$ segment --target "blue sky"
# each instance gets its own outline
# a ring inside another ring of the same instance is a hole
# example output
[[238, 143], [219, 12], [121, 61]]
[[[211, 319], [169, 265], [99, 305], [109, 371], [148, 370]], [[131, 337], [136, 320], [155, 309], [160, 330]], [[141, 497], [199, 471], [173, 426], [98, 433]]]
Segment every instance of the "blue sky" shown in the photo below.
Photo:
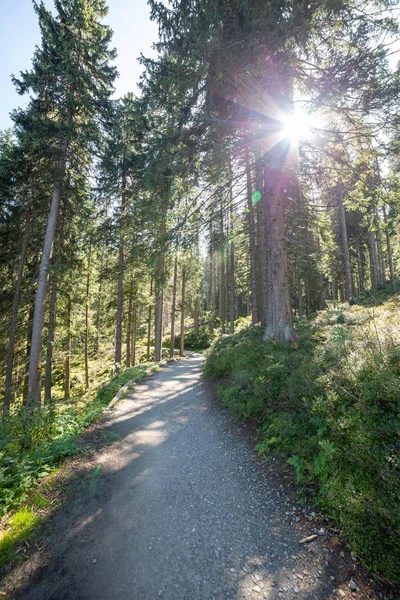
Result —
[[[0, 0], [0, 130], [10, 126], [11, 122], [9, 114], [12, 109], [26, 104], [28, 96], [18, 96], [10, 79], [11, 73], [18, 75], [20, 71], [29, 69], [34, 50], [36, 44], [40, 43], [40, 37], [36, 14], [33, 9], [31, 0]], [[114, 29], [113, 46], [117, 48], [118, 55], [116, 63], [120, 76], [116, 83], [116, 98], [130, 91], [137, 92], [136, 84], [141, 74], [141, 66], [136, 59], [142, 53], [146, 56], [153, 56], [152, 45], [157, 39], [157, 26], [149, 19], [149, 9], [145, 0], [108, 0], [109, 12], [106, 21]], [[44, 0], [49, 9], [53, 6], [52, 0]]]

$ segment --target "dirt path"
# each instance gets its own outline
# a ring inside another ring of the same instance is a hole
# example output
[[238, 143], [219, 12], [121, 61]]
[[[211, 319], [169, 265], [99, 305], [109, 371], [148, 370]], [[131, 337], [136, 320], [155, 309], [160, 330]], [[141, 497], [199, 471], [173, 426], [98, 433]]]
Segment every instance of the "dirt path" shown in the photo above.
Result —
[[[347, 598], [351, 596], [346, 569], [350, 559], [337, 557], [323, 536], [308, 546], [299, 544], [299, 539], [314, 530], [297, 505], [267, 480], [264, 468], [259, 464], [245, 439], [229, 429], [223, 414], [217, 409], [202, 380], [202, 358], [198, 356], [168, 366], [139, 384], [126, 400], [117, 404], [106, 423], [107, 431], [116, 439], [112, 445], [97, 455], [98, 466], [84, 492], [74, 498], [55, 519], [47, 567], [17, 597], [21, 600], [157, 600], [204, 600], [276, 598], [320, 599], [337, 597], [340, 584]], [[357, 598], [367, 597], [359, 592]]]

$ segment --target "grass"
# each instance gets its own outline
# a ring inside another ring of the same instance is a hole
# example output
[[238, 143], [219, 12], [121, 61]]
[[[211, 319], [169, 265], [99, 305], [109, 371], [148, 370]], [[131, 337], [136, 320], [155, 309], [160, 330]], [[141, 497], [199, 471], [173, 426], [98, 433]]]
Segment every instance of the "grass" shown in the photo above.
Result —
[[400, 296], [379, 298], [379, 305], [370, 305], [370, 299], [360, 299], [364, 304], [340, 305], [319, 313], [312, 321], [302, 320], [297, 323], [298, 340], [291, 343], [263, 342], [261, 327], [250, 327], [236, 334], [222, 337], [213, 344], [206, 362], [206, 375], [216, 378], [219, 399], [242, 419], [255, 422], [259, 430], [258, 454], [263, 457], [273, 453], [283, 458], [293, 467], [302, 495], [314, 493], [317, 504], [341, 529], [355, 553], [373, 573], [396, 584], [400, 582]]
[[[145, 363], [124, 371], [105, 385], [83, 398], [79, 398], [68, 404], [53, 404], [28, 411], [22, 406], [14, 406], [8, 416], [3, 416], [0, 426], [0, 517], [3, 516], [0, 537], [0, 568], [21, 556], [15, 550], [16, 546], [29, 539], [33, 531], [41, 521], [40, 512], [50, 504], [48, 498], [35, 489], [39, 480], [51, 474], [56, 474], [61, 463], [64, 458], [77, 452], [76, 439], [88, 426], [97, 419], [122, 386], [133, 379], [137, 381], [144, 378], [151, 363]], [[43, 487], [47, 491], [51, 491], [54, 478], [48, 476]]]
[[4, 529], [0, 534], [0, 568], [4, 567], [8, 563], [22, 557], [15, 550], [16, 546], [28, 540], [34, 530], [41, 521], [40, 516], [34, 513], [33, 509], [28, 507], [23, 507], [18, 510], [5, 522]]

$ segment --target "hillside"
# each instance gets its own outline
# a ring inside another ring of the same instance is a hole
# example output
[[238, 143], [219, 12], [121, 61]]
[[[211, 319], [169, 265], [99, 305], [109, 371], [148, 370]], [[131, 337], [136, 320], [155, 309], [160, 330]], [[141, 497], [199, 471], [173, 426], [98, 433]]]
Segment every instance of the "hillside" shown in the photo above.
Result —
[[214, 343], [206, 363], [206, 375], [216, 378], [220, 400], [242, 419], [256, 422], [261, 440], [256, 448], [260, 456], [277, 455], [285, 459], [295, 469], [301, 500], [314, 496], [321, 510], [337, 524], [355, 552], [373, 572], [392, 581], [400, 583], [400, 515], [398, 510], [400, 493], [399, 467], [400, 431], [400, 294], [373, 305], [367, 294], [362, 298], [363, 304], [338, 304], [318, 313], [312, 321], [300, 320], [297, 324], [298, 339], [294, 342], [280, 343], [262, 341], [262, 331], [259, 326], [251, 326], [233, 335], [222, 337]]

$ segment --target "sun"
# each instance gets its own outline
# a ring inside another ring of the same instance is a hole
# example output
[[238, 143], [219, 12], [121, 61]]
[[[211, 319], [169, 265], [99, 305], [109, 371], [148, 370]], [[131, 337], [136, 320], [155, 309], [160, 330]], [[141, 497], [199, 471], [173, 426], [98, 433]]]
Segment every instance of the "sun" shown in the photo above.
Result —
[[282, 121], [283, 128], [282, 131], [282, 136], [289, 139], [294, 142], [299, 142], [300, 140], [307, 139], [312, 135], [313, 119], [311, 115], [306, 112], [301, 108], [297, 107], [293, 112], [285, 117]]

